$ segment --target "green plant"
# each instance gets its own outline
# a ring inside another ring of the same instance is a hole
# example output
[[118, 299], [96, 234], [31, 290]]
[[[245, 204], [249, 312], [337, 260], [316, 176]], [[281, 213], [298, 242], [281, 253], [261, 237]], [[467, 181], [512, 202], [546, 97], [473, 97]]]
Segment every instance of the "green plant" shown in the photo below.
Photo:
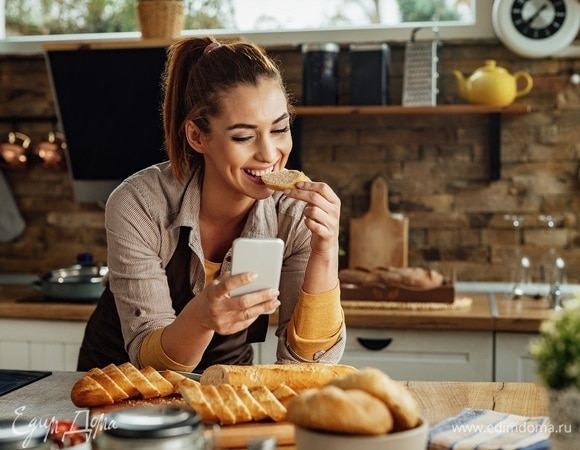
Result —
[[542, 323], [540, 330], [540, 336], [532, 341], [529, 348], [531, 356], [536, 360], [539, 378], [549, 387], [558, 390], [569, 388], [580, 389], [580, 308], [572, 308], [560, 311], [550, 318]]

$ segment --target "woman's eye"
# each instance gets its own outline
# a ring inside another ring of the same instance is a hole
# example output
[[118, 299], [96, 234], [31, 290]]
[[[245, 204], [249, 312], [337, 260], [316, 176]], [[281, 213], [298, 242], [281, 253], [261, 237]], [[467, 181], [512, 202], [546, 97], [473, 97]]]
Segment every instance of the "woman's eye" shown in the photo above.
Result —
[[236, 142], [244, 142], [248, 141], [253, 137], [249, 136], [245, 136], [239, 137], [236, 136], [232, 137], [232, 140]]
[[285, 127], [280, 129], [272, 130], [273, 133], [284, 133], [289, 131], [290, 129], [290, 127], [289, 126], [285, 126]]

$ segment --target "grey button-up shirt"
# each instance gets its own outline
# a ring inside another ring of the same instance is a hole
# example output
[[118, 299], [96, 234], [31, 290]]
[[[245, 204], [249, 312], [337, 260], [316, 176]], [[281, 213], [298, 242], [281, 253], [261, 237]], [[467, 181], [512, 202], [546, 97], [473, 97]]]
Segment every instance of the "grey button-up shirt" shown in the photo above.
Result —
[[[107, 203], [105, 218], [108, 246], [109, 281], [120, 317], [125, 346], [132, 362], [136, 361], [141, 342], [152, 330], [167, 326], [175, 319], [165, 269], [177, 246], [181, 226], [191, 227], [189, 245], [192, 250], [190, 277], [193, 297], [204, 288], [205, 279], [204, 256], [200, 238], [199, 222], [201, 171], [194, 171], [182, 185], [174, 178], [169, 161], [145, 169], [126, 179], [111, 195]], [[286, 328], [296, 306], [310, 252], [310, 230], [304, 225], [303, 214], [305, 203], [285, 196], [275, 191], [271, 197], [257, 201], [249, 215], [241, 236], [258, 238], [279, 237], [285, 242], [284, 259], [280, 283], [280, 297], [279, 322], [276, 334], [279, 338], [277, 356], [279, 362], [304, 361], [287, 345]], [[341, 337], [331, 349], [316, 355], [317, 361], [338, 362], [344, 350], [344, 324]], [[231, 248], [222, 263], [222, 271], [229, 271], [231, 267]]]

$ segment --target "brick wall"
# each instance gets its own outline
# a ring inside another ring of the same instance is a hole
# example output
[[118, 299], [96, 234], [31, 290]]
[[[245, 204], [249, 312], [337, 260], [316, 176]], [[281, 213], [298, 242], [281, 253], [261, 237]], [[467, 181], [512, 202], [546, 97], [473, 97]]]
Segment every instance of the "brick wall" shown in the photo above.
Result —
[[[369, 186], [376, 176], [384, 176], [389, 186], [389, 206], [392, 211], [405, 213], [410, 219], [409, 265], [426, 265], [448, 274], [454, 271], [459, 280], [506, 280], [506, 263], [517, 239], [535, 262], [552, 247], [557, 248], [567, 261], [569, 281], [580, 282], [580, 86], [570, 83], [571, 72], [580, 70], [579, 61], [567, 59], [520, 60], [496, 42], [445, 42], [441, 50], [440, 103], [461, 103], [452, 73], [456, 68], [468, 76], [488, 58], [512, 72], [527, 70], [535, 80], [532, 92], [516, 101], [532, 105], [532, 112], [524, 115], [503, 116], [501, 139], [501, 178], [495, 182], [489, 180], [490, 120], [487, 115], [427, 116], [402, 115], [302, 117], [301, 166], [312, 178], [328, 182], [342, 198], [343, 248], [348, 249], [348, 225], [350, 218], [362, 215], [369, 207]], [[106, 241], [103, 226], [103, 212], [100, 207], [75, 204], [67, 172], [50, 172], [36, 164], [24, 171], [3, 171], [28, 225], [24, 235], [13, 242], [0, 245], [0, 272], [37, 272], [73, 262], [76, 254], [89, 251], [99, 260], [106, 259]], [[0, 57], [0, 136], [4, 137], [14, 126], [39, 141], [55, 126], [54, 107], [44, 60], [41, 56]], [[299, 102], [302, 94], [301, 80], [302, 60], [298, 49], [272, 50], [282, 63], [289, 87]], [[401, 104], [404, 45], [392, 45], [391, 89], [392, 103]], [[341, 54], [341, 103], [348, 104], [348, 55], [345, 50]], [[537, 217], [547, 214], [562, 217], [562, 223], [550, 231]], [[521, 230], [514, 230], [504, 215], [520, 214], [525, 218]], [[341, 265], [348, 264], [346, 254]]]

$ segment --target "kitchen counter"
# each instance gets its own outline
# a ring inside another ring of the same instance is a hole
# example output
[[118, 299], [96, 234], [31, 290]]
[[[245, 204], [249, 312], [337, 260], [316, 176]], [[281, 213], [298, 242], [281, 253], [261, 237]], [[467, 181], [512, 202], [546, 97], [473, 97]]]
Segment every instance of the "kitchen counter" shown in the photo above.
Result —
[[[434, 330], [481, 330], [492, 331], [496, 330], [516, 332], [537, 332], [542, 321], [549, 317], [552, 311], [548, 307], [546, 299], [535, 300], [530, 298], [511, 300], [504, 295], [481, 292], [463, 293], [472, 299], [472, 305], [466, 308], [430, 310], [392, 309], [368, 308], [351, 301], [344, 305], [347, 326], [365, 328], [419, 329]], [[30, 285], [20, 284], [0, 284], [0, 318], [57, 320], [72, 321], [87, 321], [95, 307], [93, 303], [49, 302], [43, 300], [40, 292]], [[271, 319], [271, 323], [276, 323], [278, 315], [274, 314]]]
[[[541, 385], [530, 383], [466, 382], [404, 382], [407, 387], [418, 401], [421, 411], [431, 426], [447, 418], [455, 416], [465, 408], [482, 409], [533, 417], [547, 415], [547, 404], [545, 390]], [[34, 419], [49, 419], [54, 418], [58, 420], [75, 419], [79, 422], [87, 416], [84, 410], [73, 405], [69, 397], [72, 386], [83, 374], [78, 372], [54, 372], [53, 374], [36, 382], [5, 395], [0, 403], [0, 419], [27, 421]], [[290, 450], [293, 446], [278, 447]]]

